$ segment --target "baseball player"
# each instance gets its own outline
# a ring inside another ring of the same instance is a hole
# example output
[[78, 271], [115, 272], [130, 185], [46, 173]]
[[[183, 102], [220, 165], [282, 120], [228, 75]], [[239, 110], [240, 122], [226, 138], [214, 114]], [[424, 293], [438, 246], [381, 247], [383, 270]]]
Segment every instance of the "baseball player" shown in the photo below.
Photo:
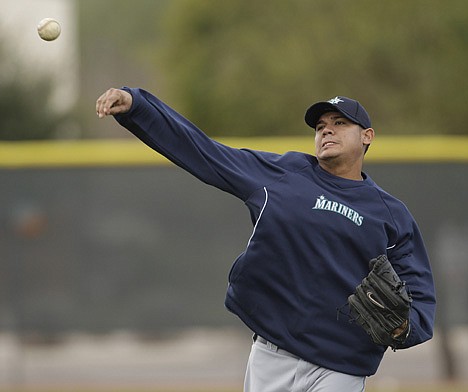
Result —
[[[160, 100], [145, 90], [132, 88], [112, 89], [97, 98], [96, 109], [100, 118], [110, 115], [147, 145], [204, 182], [230, 193], [243, 201], [251, 213], [253, 230], [245, 249], [235, 261], [230, 272], [225, 305], [254, 332], [254, 341], [247, 366], [244, 390], [250, 392], [284, 392], [288, 391], [355, 392], [364, 391], [366, 378], [376, 372], [387, 347], [403, 350], [432, 338], [435, 308], [435, 292], [430, 264], [418, 226], [404, 204], [381, 189], [362, 169], [365, 153], [375, 136], [368, 113], [358, 101], [340, 96], [313, 105], [306, 111], [305, 122], [315, 130], [315, 156], [300, 152], [276, 153], [232, 148], [212, 140], [194, 125]], [[350, 316], [337, 317], [337, 309]]]

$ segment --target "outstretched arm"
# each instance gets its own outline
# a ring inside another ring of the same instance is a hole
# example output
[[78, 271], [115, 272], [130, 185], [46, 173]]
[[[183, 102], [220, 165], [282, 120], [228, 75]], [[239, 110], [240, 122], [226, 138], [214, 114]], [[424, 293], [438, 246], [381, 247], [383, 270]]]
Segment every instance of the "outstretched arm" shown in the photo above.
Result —
[[114, 116], [117, 121], [147, 145], [177, 165], [206, 183], [228, 192], [246, 201], [254, 191], [279, 178], [284, 174], [284, 169], [277, 165], [277, 161], [282, 157], [278, 154], [229, 147], [213, 140], [187, 119], [146, 90], [125, 88], [119, 89], [111, 88], [99, 97], [96, 103], [96, 112], [99, 117]]

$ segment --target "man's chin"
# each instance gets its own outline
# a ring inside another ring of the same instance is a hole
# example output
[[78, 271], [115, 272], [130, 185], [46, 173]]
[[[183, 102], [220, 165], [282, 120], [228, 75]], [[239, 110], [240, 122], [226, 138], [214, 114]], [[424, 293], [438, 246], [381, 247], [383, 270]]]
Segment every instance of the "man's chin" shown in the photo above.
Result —
[[325, 151], [327, 152], [320, 153], [317, 157], [318, 160], [326, 162], [327, 161], [332, 161], [338, 158], [339, 156], [340, 155], [331, 151]]

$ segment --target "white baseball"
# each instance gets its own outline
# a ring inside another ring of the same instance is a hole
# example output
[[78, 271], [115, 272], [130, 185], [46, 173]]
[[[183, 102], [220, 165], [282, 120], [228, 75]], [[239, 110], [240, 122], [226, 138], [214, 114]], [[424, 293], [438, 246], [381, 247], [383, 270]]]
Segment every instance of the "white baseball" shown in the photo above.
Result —
[[61, 32], [61, 27], [59, 23], [55, 19], [51, 18], [46, 18], [41, 20], [37, 27], [38, 33], [41, 38], [46, 41], [52, 41], [58, 38]]

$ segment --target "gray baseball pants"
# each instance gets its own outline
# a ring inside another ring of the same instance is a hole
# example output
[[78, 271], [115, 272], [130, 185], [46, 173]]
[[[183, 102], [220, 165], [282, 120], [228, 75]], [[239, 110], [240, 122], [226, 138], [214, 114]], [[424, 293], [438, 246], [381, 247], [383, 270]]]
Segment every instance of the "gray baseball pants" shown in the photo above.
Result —
[[262, 338], [258, 337], [253, 344], [247, 366], [244, 387], [244, 392], [358, 392], [364, 392], [366, 377], [354, 376], [326, 369], [305, 361], [294, 355], [266, 341]]

